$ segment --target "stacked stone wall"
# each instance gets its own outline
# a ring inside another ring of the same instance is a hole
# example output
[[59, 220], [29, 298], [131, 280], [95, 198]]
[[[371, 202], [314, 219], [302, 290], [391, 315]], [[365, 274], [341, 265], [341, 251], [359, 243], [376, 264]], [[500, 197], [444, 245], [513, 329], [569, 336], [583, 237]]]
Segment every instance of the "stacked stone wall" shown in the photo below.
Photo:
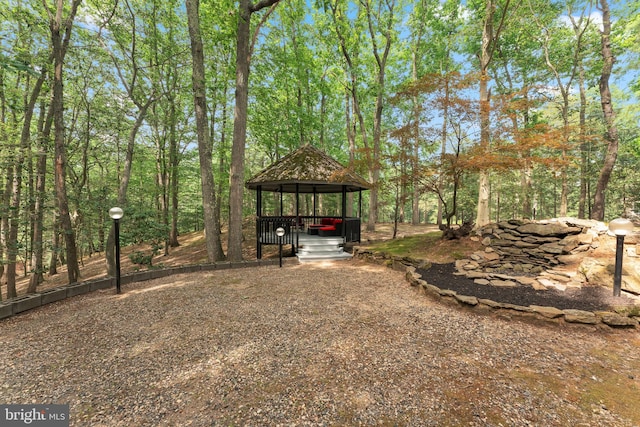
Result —
[[568, 264], [597, 247], [599, 234], [606, 233], [606, 226], [602, 223], [595, 221], [572, 219], [538, 222], [523, 220], [510, 220], [488, 225], [479, 229], [477, 233], [485, 247], [484, 252], [477, 252], [473, 255], [471, 264], [467, 264], [466, 269], [480, 269], [486, 272], [510, 271], [535, 274], [564, 264]]

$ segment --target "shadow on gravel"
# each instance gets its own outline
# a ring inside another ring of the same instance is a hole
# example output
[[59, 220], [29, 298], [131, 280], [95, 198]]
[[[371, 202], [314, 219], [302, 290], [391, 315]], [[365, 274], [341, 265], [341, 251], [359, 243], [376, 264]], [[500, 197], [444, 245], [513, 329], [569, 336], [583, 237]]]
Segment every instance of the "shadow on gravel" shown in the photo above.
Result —
[[554, 307], [562, 310], [567, 309], [573, 309], [589, 311], [612, 311], [613, 307], [634, 306], [636, 302], [632, 299], [624, 296], [614, 297], [611, 291], [600, 286], [589, 286], [578, 288], [569, 288], [565, 291], [551, 289], [538, 291], [529, 286], [521, 285], [514, 287], [501, 287], [477, 284], [471, 279], [453, 274], [456, 270], [453, 263], [447, 264], [432, 264], [429, 269], [416, 269], [427, 282], [440, 288], [452, 290], [461, 295], [474, 296], [478, 298], [487, 299], [497, 302], [525, 306], [533, 305]]

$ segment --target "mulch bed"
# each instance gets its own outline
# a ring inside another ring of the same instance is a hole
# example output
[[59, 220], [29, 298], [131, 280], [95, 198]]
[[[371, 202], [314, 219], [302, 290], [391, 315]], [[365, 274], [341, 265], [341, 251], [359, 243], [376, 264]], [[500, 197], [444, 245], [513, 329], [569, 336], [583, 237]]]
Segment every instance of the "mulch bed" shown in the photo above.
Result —
[[529, 286], [521, 285], [514, 287], [501, 287], [477, 284], [471, 279], [453, 274], [456, 270], [453, 263], [447, 264], [432, 264], [429, 268], [416, 270], [427, 282], [440, 288], [452, 290], [461, 295], [474, 296], [478, 298], [487, 299], [502, 303], [507, 303], [522, 306], [536, 305], [541, 306], [551, 306], [562, 310], [567, 309], [573, 309], [589, 311], [611, 311], [615, 307], [636, 305], [636, 301], [626, 296], [614, 297], [609, 289], [599, 286], [587, 286], [579, 288], [568, 288], [564, 291], [552, 289], [538, 291]]

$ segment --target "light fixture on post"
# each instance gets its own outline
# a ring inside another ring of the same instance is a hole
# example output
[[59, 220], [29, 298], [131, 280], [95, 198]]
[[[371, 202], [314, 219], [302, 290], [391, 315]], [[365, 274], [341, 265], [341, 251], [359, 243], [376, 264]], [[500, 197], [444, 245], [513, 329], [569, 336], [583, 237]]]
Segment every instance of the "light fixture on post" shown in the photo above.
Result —
[[620, 296], [621, 292], [622, 264], [623, 260], [624, 242], [625, 236], [633, 232], [634, 226], [632, 222], [625, 218], [619, 218], [612, 220], [609, 224], [609, 230], [616, 235], [616, 253], [614, 277], [614, 281], [613, 296]]
[[109, 210], [109, 216], [114, 222], [115, 251], [116, 277], [116, 293], [119, 294], [121, 293], [121, 285], [120, 256], [119, 228], [119, 220], [123, 217], [124, 213], [120, 207], [114, 207]]
[[279, 244], [279, 266], [282, 267], [282, 256], [283, 248], [282, 250], [283, 242], [283, 237], [286, 233], [284, 228], [280, 226], [275, 231], [276, 235], [278, 236]]

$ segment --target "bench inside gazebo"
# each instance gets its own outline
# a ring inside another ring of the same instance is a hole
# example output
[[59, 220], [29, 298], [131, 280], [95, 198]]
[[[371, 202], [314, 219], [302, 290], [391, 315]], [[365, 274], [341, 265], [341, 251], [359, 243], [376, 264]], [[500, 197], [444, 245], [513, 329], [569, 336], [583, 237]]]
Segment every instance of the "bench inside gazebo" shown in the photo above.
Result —
[[[262, 245], [290, 245], [301, 262], [350, 258], [350, 254], [343, 251], [345, 243], [360, 242], [362, 202], [362, 191], [370, 187], [367, 181], [320, 150], [307, 144], [292, 152], [254, 176], [246, 184], [247, 188], [256, 190], [256, 233], [257, 259], [262, 258]], [[263, 192], [276, 193], [280, 195], [279, 213], [284, 212], [283, 194], [295, 195], [293, 213], [289, 215], [263, 215]], [[341, 196], [341, 211], [335, 215], [322, 215], [318, 213], [318, 196], [322, 194], [333, 194]], [[358, 203], [358, 216], [347, 216], [347, 194], [356, 192], [359, 196]], [[301, 212], [300, 195], [312, 194], [312, 212]], [[276, 236], [276, 231], [280, 226], [286, 231], [283, 237]]]

